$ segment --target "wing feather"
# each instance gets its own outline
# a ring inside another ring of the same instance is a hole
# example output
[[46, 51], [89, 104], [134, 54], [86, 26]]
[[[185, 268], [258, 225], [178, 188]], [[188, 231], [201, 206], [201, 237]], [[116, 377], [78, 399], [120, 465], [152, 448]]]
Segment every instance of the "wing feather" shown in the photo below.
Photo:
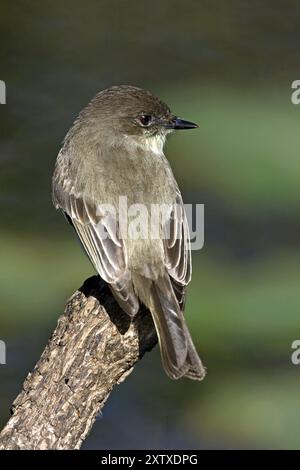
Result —
[[105, 213], [98, 213], [94, 204], [85, 196], [81, 194], [74, 194], [66, 178], [62, 184], [60, 193], [54, 192], [54, 200], [55, 206], [61, 208], [73, 226], [88, 256], [94, 267], [99, 274], [109, 285], [115, 298], [128, 315], [133, 316], [136, 314], [139, 308], [139, 301], [134, 291], [130, 273], [127, 269], [125, 248], [122, 240], [118, 238], [115, 216], [107, 210]]
[[176, 202], [173, 208], [170, 215], [167, 226], [165, 228], [166, 239], [164, 241], [165, 264], [176, 296], [179, 304], [182, 310], [184, 309], [186, 287], [191, 278], [191, 256], [189, 230], [184, 207], [181, 195], [178, 189], [177, 193]]

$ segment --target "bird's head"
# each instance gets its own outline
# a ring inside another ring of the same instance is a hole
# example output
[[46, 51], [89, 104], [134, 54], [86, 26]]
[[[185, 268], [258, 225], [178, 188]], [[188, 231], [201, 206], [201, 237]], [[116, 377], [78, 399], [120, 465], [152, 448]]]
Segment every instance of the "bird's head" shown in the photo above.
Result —
[[151, 139], [151, 137], [160, 138], [164, 141], [167, 134], [174, 130], [181, 129], [190, 129], [198, 127], [195, 123], [184, 120], [174, 115], [166, 104], [148, 91], [132, 86], [122, 85], [109, 88], [102, 91], [95, 96], [86, 109], [84, 113], [93, 118], [101, 128], [104, 133], [108, 133], [115, 136], [116, 139], [122, 136], [135, 138], [138, 140]]

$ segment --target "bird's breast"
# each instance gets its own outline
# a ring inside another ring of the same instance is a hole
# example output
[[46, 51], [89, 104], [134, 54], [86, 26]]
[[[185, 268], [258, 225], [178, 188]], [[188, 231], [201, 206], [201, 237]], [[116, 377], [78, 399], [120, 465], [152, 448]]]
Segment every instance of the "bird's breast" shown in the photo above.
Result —
[[113, 149], [109, 151], [99, 148], [97, 157], [92, 164], [86, 168], [81, 163], [81, 170], [77, 174], [77, 183], [83, 192], [91, 196], [96, 206], [100, 208], [110, 206], [116, 215], [118, 224], [122, 224], [121, 233], [127, 256], [128, 267], [132, 270], [148, 277], [157, 277], [164, 265], [163, 230], [163, 222], [168, 216], [176, 199], [177, 185], [168, 161], [163, 154], [159, 155], [150, 151], [144, 151], [128, 152], [127, 150]]
[[92, 187], [91, 189], [97, 201], [118, 206], [120, 198], [127, 198], [128, 205], [137, 204], [143, 204], [147, 206], [150, 204], [170, 204], [174, 202], [176, 197], [176, 183], [172, 171], [168, 162], [163, 154], [159, 155], [153, 152], [138, 150], [131, 152], [125, 149], [116, 149], [109, 152], [102, 150], [90, 175], [85, 179], [85, 183], [89, 186], [89, 180]]

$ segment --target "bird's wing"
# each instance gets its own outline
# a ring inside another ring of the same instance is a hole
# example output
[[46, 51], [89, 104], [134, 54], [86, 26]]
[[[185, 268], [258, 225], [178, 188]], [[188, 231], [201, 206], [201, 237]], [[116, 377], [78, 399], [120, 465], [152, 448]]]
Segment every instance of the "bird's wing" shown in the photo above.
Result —
[[54, 191], [54, 202], [56, 207], [62, 209], [73, 226], [90, 260], [98, 273], [109, 285], [116, 299], [120, 305], [128, 315], [133, 316], [137, 313], [139, 307], [139, 303], [133, 289], [130, 273], [127, 269], [126, 253], [123, 242], [118, 236], [118, 230], [115, 215], [108, 211], [101, 213], [101, 208], [97, 208], [93, 202], [83, 195], [74, 193], [65, 180], [64, 186], [66, 190], [62, 190], [58, 196]]
[[181, 309], [184, 310], [185, 300], [185, 295], [186, 287], [191, 278], [191, 255], [189, 234], [189, 230], [184, 207], [181, 195], [178, 189], [177, 193], [176, 202], [173, 208], [165, 228], [164, 250], [165, 256], [165, 264], [170, 277], [173, 289]]
[[153, 283], [151, 292], [154, 307], [151, 311], [158, 334], [161, 350], [162, 363], [166, 372], [171, 378], [176, 379], [185, 376], [193, 379], [202, 380], [205, 374], [205, 370], [196, 350], [183, 315], [186, 287], [191, 277], [191, 258], [189, 232], [185, 211], [179, 190], [178, 189], [176, 201], [164, 227], [165, 231], [164, 246], [166, 273], [159, 278], [157, 282]]

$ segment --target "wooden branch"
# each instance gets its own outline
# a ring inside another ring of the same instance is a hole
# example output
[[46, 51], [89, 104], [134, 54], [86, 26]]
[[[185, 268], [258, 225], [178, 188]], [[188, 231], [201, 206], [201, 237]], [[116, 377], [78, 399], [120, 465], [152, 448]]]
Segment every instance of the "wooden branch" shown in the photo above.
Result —
[[158, 341], [150, 313], [142, 308], [133, 321], [119, 308], [108, 288], [98, 276], [87, 279], [84, 284], [69, 300], [53, 334], [32, 373], [29, 373], [23, 385], [23, 389], [12, 405], [12, 415], [0, 435], [0, 449], [79, 449], [89, 432], [97, 416], [102, 409], [114, 386], [122, 382], [132, 371], [135, 365], [145, 352], [151, 350]]

